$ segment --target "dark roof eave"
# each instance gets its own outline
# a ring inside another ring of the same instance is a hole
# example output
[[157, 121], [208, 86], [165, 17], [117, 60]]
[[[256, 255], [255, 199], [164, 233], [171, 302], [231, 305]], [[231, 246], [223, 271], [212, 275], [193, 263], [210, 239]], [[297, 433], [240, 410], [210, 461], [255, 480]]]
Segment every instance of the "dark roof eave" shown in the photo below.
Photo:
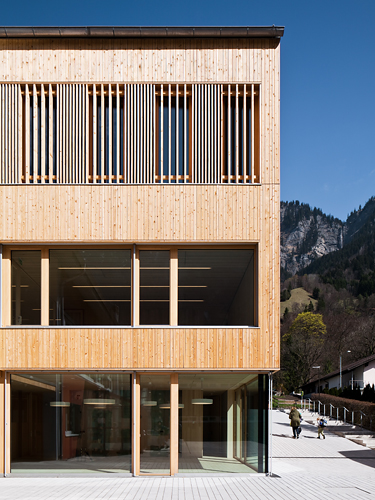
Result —
[[284, 27], [273, 26], [265, 27], [158, 27], [127, 27], [117, 26], [113, 27], [97, 26], [89, 27], [0, 27], [0, 38], [279, 38], [283, 36], [284, 32]]

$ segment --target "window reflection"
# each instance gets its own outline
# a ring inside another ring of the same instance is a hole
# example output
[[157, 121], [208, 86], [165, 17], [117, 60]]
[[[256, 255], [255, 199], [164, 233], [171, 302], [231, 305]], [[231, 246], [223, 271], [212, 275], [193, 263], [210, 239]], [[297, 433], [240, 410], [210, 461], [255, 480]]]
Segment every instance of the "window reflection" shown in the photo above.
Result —
[[11, 314], [11, 325], [40, 325], [41, 321], [41, 251], [25, 251], [12, 251], [12, 273], [11, 278], [12, 288], [11, 295], [12, 299]]
[[245, 250], [178, 250], [178, 303], [179, 325], [236, 325], [249, 326], [254, 325], [254, 251], [249, 249]]
[[139, 252], [140, 264], [140, 325], [169, 325], [169, 311], [170, 289], [169, 274], [170, 263], [168, 250], [143, 250]]
[[131, 393], [130, 374], [71, 374], [28, 374], [20, 373], [11, 375], [11, 462], [12, 470], [47, 469], [97, 471], [104, 469], [114, 472], [130, 472], [131, 436]]
[[131, 325], [131, 250], [50, 250], [50, 325]]

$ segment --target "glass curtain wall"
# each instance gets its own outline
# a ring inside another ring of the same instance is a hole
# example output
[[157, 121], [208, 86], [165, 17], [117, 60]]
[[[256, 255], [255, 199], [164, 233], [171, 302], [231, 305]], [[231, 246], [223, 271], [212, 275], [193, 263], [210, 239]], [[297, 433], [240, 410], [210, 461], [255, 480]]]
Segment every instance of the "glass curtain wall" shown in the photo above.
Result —
[[131, 472], [131, 376], [127, 374], [70, 373], [55, 374], [39, 373], [30, 374], [20, 373], [11, 375], [11, 472], [51, 471], [114, 472]]
[[83, 250], [79, 249], [75, 250], [50, 250], [50, 325], [131, 325], [131, 250]]
[[27, 251], [12, 251], [11, 284], [11, 325], [40, 325], [41, 321], [41, 251]]
[[206, 250], [178, 250], [178, 307], [179, 325], [205, 325], [210, 326], [239, 325], [245, 326], [254, 325], [254, 250], [248, 249], [242, 250], [238, 249], [232, 250], [228, 249]]
[[179, 374], [179, 473], [246, 473], [267, 471], [268, 436], [266, 431], [268, 427], [267, 379], [264, 375], [222, 374]]
[[170, 254], [169, 250], [141, 250], [139, 253], [140, 267], [140, 325], [169, 325], [170, 303]]
[[140, 375], [140, 389], [141, 393], [140, 410], [140, 474], [170, 474], [170, 375]]

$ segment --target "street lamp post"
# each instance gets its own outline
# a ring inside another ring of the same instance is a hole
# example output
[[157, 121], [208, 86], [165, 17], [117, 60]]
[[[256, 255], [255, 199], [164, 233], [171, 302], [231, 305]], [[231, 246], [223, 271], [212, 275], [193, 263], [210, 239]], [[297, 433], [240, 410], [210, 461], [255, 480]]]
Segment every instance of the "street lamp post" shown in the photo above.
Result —
[[[342, 387], [342, 354], [340, 351], [339, 362], [340, 369], [339, 384], [339, 389], [343, 388]], [[352, 350], [347, 350], [348, 353], [352, 352], [350, 351]]]
[[[318, 383], [319, 385], [318, 384], [319, 398], [320, 396], [320, 371], [319, 372], [319, 379]], [[318, 366], [314, 366], [311, 368], [315, 369], [319, 369], [320, 370], [320, 365]]]

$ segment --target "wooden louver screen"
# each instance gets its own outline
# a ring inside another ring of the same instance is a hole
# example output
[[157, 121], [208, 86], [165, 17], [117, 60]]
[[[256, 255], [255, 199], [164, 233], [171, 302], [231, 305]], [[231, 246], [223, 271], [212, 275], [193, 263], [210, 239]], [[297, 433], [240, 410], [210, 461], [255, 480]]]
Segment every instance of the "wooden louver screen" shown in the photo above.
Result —
[[157, 84], [27, 84], [23, 85], [3, 84], [0, 88], [0, 138], [0, 183], [102, 183], [148, 184], [157, 183], [243, 183], [260, 183], [260, 86], [253, 84]]
[[22, 128], [22, 113], [21, 90], [20, 85], [8, 84], [0, 84], [0, 142], [0, 183], [20, 183], [22, 175], [22, 141], [20, 140]]

